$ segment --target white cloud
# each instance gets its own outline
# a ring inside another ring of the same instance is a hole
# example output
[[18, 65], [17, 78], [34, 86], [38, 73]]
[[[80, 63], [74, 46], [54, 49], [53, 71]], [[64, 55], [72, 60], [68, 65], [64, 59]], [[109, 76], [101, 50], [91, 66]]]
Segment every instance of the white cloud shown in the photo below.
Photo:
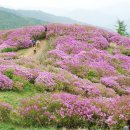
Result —
[[[71, 9], [77, 8], [92, 9], [93, 9], [97, 8], [111, 5], [115, 3], [118, 3], [120, 1], [124, 1], [122, 0], [21, 0], [21, 3], [20, 0], [0, 0], [0, 3], [1, 5], [15, 8], [41, 8], [43, 7], [52, 9], [50, 8], [73, 8]], [[127, 0], [124, 0], [125, 1]]]
[[22, 9], [30, 9], [41, 10], [46, 11], [50, 13], [61, 14], [71, 10], [78, 9], [94, 10], [103, 8], [107, 8], [113, 6], [116, 8], [118, 8], [119, 4], [130, 4], [130, 1], [128, 0], [0, 0], [0, 6], [9, 7], [9, 8]]

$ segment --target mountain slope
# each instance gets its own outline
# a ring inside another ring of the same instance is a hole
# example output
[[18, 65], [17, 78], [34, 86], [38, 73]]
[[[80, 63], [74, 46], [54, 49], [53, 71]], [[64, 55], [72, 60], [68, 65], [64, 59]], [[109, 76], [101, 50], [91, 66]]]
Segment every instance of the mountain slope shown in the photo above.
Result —
[[[50, 126], [57, 130], [57, 128], [74, 129], [82, 128], [88, 130], [96, 130], [94, 129], [101, 130], [121, 130], [125, 120], [130, 117], [130, 60], [129, 56], [130, 44], [130, 38], [120, 36], [119, 34], [111, 32], [95, 27], [89, 26], [54, 24], [47, 24], [47, 33], [45, 30], [45, 26], [37, 26], [19, 29], [15, 29], [11, 31], [0, 32], [0, 49], [2, 50], [0, 53], [0, 111], [1, 115], [0, 122], [0, 130], [7, 130], [6, 127], [1, 127], [1, 123], [10, 121], [8, 129], [21, 130], [25, 128], [29, 130], [35, 129], [42, 130], [45, 125], [48, 130]], [[45, 32], [48, 38], [41, 39], [40, 43], [36, 48], [37, 51], [34, 55], [31, 39], [36, 36], [42, 37]], [[18, 49], [16, 52], [7, 52], [9, 51], [7, 47]], [[15, 127], [9, 127], [13, 125]]]
[[29, 17], [30, 17], [41, 20], [45, 20], [52, 23], [66, 23], [68, 24], [81, 23], [77, 21], [70, 18], [59, 16], [51, 15], [51, 14], [40, 11], [36, 11], [30, 10], [31, 11], [27, 10], [18, 10], [18, 14], [19, 13], [24, 16]]
[[16, 15], [20, 16], [33, 18], [36, 19], [43, 21], [46, 21], [50, 23], [64, 23], [69, 24], [82, 23], [80, 22], [67, 17], [57, 16], [47, 13], [41, 11], [33, 10], [15, 10], [6, 8], [0, 7], [0, 10], [15, 14]]
[[0, 29], [7, 29], [16, 28], [24, 26], [35, 25], [40, 24], [44, 24], [47, 23], [33, 18], [29, 18], [16, 15], [16, 14], [3, 11], [0, 10]]

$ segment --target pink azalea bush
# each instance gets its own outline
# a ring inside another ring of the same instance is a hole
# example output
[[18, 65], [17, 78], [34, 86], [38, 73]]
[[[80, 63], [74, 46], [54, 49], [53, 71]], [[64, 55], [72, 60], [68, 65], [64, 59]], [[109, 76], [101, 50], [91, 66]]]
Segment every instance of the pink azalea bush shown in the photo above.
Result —
[[[106, 52], [104, 51], [100, 51], [96, 49], [95, 50], [91, 45], [87, 45], [87, 43], [83, 43], [73, 40], [75, 39], [69, 38], [63, 38], [65, 37], [57, 39], [55, 45], [56, 45], [56, 49], [49, 52], [49, 54], [50, 56], [55, 58], [56, 60], [56, 65], [58, 65], [62, 68], [70, 71], [75, 74], [76, 74], [81, 77], [85, 77], [85, 75], [89, 69], [93, 69], [92, 68], [98, 72], [101, 76], [104, 75], [111, 75], [111, 74], [115, 75], [116, 73], [116, 71], [114, 67], [111, 63], [111, 61], [112, 57]], [[79, 45], [82, 44], [83, 46]], [[62, 38], [62, 43], [61, 41]], [[93, 49], [91, 49], [92, 47]]]
[[9, 121], [10, 119], [10, 114], [13, 108], [10, 104], [3, 102], [0, 101], [0, 118], [1, 116], [0, 121], [1, 122]]
[[1, 68], [1, 72], [8, 71], [6, 70], [12, 69], [14, 74], [15, 75], [20, 76], [29, 80], [32, 79], [33, 79], [34, 76], [33, 75], [31, 72], [31, 70], [17, 65], [15, 64], [13, 65], [2, 65], [0, 66]]
[[10, 52], [6, 53], [2, 53], [0, 56], [1, 57], [6, 59], [10, 59], [8, 58], [13, 59], [17, 58], [17, 54], [14, 52]]
[[[130, 113], [129, 114], [130, 108], [130, 98], [129, 96], [125, 96], [121, 97], [117, 96], [119, 97], [106, 99], [104, 98], [95, 99], [93, 100], [94, 99], [90, 100], [99, 108], [101, 108], [101, 110], [104, 114], [105, 115], [104, 119], [105, 123], [107, 123], [109, 127], [115, 127], [115, 129], [117, 129], [121, 127], [123, 127], [123, 124], [124, 126], [126, 120], [129, 119]], [[121, 124], [118, 122], [122, 122]]]
[[[74, 95], [68, 94], [55, 94], [51, 96], [39, 95], [35, 97], [28, 99], [26, 99], [22, 100], [22, 102], [21, 106], [18, 110], [21, 115], [22, 115], [24, 120], [28, 120], [28, 124], [34, 122], [35, 122], [35, 126], [36, 125], [40, 123], [46, 125], [52, 125], [54, 124], [58, 126], [59, 125], [67, 127], [85, 127], [80, 123], [85, 123], [85, 125], [89, 122], [94, 122], [98, 116], [99, 118], [102, 110], [91, 104], [89, 100], [80, 99], [79, 97]], [[72, 122], [74, 121], [75, 123]]]
[[[88, 97], [92, 97], [103, 96], [110, 97], [110, 96], [114, 97], [116, 95], [114, 91], [113, 91], [109, 88], [107, 88], [104, 86], [97, 84], [95, 84], [90, 81], [86, 79], [82, 79], [72, 74], [65, 71], [62, 72], [64, 72], [64, 76], [62, 73], [54, 74], [56, 73], [47, 72], [43, 72], [39, 73], [39, 75], [35, 80], [35, 84], [38, 85], [42, 86], [43, 88], [44, 89], [48, 91], [54, 91], [56, 90], [68, 92], [73, 94], [86, 96]], [[107, 95], [106, 93], [107, 90]]]
[[6, 36], [7, 38], [3, 40], [2, 44], [0, 46], [0, 50], [8, 47], [9, 48], [14, 48], [18, 49], [23, 48], [27, 48], [31, 46], [31, 41], [34, 36], [41, 35], [45, 30], [44, 26], [33, 26], [35, 27], [22, 28], [10, 31], [12, 32], [10, 33], [7, 32], [7, 36]]
[[124, 97], [108, 98], [83, 98], [78, 96], [65, 93], [61, 93], [63, 94], [53, 94], [52, 96], [48, 95], [38, 95], [32, 98], [28, 98], [23, 100], [20, 108], [18, 108], [19, 113], [21, 114], [24, 120], [25, 121], [29, 120], [28, 124], [29, 123], [35, 122], [35, 124], [39, 124], [40, 123], [46, 125], [53, 125], [54, 122], [57, 126], [59, 125], [67, 127], [71, 127], [75, 128], [80, 127], [84, 127], [85, 125], [89, 127], [89, 123], [92, 124], [96, 122], [97, 124], [102, 126], [106, 125], [110, 127], [116, 128], [120, 128], [122, 124], [118, 124], [118, 120], [124, 123], [129, 117], [129, 113], [130, 107], [129, 108], [130, 98], [125, 96]]
[[9, 90], [13, 88], [13, 81], [4, 75], [0, 73], [0, 88], [1, 90], [8, 89], [9, 89]]

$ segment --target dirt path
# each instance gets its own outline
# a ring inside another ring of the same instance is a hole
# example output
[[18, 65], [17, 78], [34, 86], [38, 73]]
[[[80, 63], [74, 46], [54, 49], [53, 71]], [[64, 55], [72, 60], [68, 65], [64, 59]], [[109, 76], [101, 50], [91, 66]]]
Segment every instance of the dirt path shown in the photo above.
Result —
[[17, 55], [18, 53], [19, 58], [30, 57], [36, 60], [36, 59], [42, 52], [45, 48], [46, 44], [46, 40], [42, 40], [41, 42], [40, 40], [40, 44], [38, 48], [37, 49], [36, 55], [35, 53], [34, 55], [33, 48], [34, 47], [31, 47], [27, 49], [23, 49], [19, 51], [18, 51]]

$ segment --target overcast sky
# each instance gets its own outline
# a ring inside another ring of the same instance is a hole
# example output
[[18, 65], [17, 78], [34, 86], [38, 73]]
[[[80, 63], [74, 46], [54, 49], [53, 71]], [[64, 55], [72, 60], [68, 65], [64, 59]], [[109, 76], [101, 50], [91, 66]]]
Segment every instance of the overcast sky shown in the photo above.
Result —
[[[118, 14], [122, 11], [130, 11], [130, 0], [0, 0], [0, 6], [2, 6], [15, 9], [27, 9], [40, 10], [55, 14], [60, 15], [62, 15], [69, 12], [70, 11], [79, 9], [92, 10], [104, 10], [104, 12], [107, 8], [109, 10], [110, 8], [110, 13], [117, 14]], [[109, 14], [109, 11], [105, 11], [108, 12]]]

